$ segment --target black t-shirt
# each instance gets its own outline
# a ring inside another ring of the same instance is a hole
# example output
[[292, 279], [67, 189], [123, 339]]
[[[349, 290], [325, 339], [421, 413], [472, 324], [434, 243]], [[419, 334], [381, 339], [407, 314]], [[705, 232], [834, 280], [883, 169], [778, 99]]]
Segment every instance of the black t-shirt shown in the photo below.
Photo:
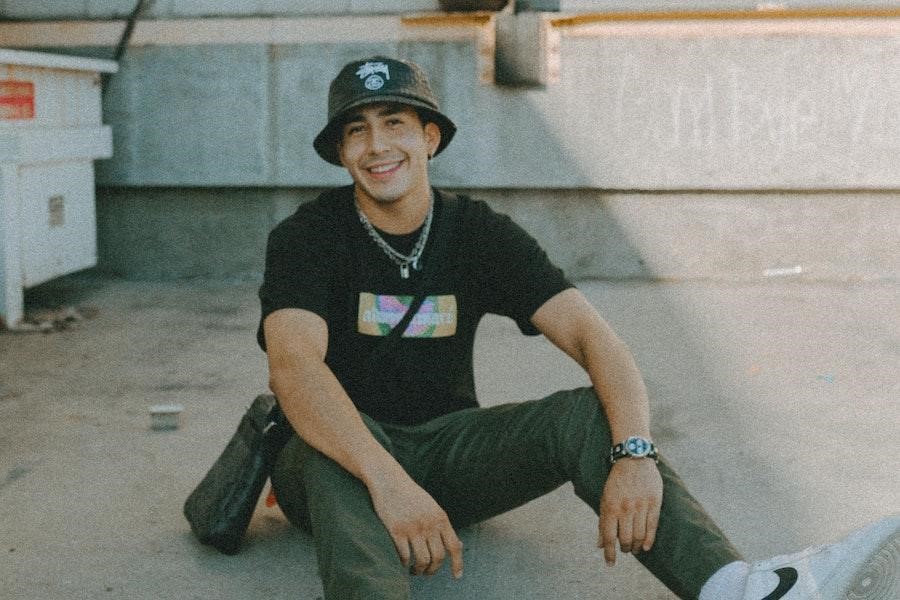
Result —
[[[417, 424], [450, 412], [476, 405], [472, 358], [475, 332], [482, 315], [489, 313], [509, 316], [527, 336], [539, 334], [529, 319], [546, 300], [571, 286], [560, 269], [553, 265], [534, 239], [508, 217], [494, 212], [486, 203], [435, 191], [435, 213], [429, 239], [420, 261], [421, 271], [410, 270], [410, 278], [402, 279], [399, 267], [379, 248], [360, 223], [354, 205], [352, 185], [327, 191], [279, 224], [269, 235], [264, 280], [259, 292], [262, 310], [257, 342], [265, 349], [262, 319], [281, 308], [301, 308], [321, 316], [328, 325], [328, 348], [325, 360], [360, 411], [383, 423]], [[379, 342], [402, 317], [425, 274], [428, 278], [427, 299], [389, 355], [373, 366], [368, 359]], [[410, 251], [419, 232], [406, 236], [383, 236], [400, 251]]]

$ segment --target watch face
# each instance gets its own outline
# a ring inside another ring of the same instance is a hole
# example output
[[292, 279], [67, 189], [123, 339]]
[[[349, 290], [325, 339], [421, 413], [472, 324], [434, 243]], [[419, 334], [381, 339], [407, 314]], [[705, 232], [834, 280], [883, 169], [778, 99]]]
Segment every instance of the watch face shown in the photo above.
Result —
[[625, 443], [625, 449], [629, 455], [637, 457], [642, 457], [647, 455], [650, 451], [650, 445], [649, 441], [640, 437], [634, 436], [627, 439]]

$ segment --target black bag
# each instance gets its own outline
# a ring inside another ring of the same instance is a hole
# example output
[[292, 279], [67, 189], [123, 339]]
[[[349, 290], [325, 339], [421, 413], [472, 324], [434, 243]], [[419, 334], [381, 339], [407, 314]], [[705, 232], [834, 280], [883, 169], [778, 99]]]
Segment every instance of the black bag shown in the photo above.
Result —
[[235, 554], [238, 550], [265, 482], [280, 451], [293, 431], [282, 414], [273, 395], [260, 395], [254, 401], [244, 415], [234, 435], [201, 482], [184, 503], [184, 514], [200, 542], [213, 546], [224, 554]]

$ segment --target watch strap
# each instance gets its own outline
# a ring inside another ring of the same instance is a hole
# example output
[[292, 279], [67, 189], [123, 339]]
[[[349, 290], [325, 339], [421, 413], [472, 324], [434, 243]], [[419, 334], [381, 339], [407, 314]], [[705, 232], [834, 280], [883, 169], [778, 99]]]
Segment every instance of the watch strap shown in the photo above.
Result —
[[[648, 439], [637, 436], [633, 436], [615, 445], [611, 448], [609, 458], [610, 464], [614, 464], [617, 461], [623, 458], [652, 458], [657, 464], [659, 461], [659, 456], [658, 451], [654, 443]], [[647, 452], [636, 453], [631, 449], [634, 445], [635, 441], [639, 447], [647, 448]]]

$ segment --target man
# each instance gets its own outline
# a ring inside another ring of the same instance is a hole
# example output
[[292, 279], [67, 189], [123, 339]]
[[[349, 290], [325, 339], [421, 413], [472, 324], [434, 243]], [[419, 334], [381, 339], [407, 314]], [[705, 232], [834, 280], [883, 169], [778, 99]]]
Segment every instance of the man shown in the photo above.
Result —
[[[330, 84], [327, 124], [313, 143], [321, 158], [347, 169], [354, 185], [327, 191], [275, 228], [269, 238], [259, 340], [269, 357], [271, 387], [297, 435], [282, 451], [272, 476], [278, 502], [290, 520], [313, 534], [326, 598], [408, 599], [410, 573], [432, 575], [447, 561], [455, 578], [463, 575], [462, 547], [456, 529], [513, 509], [571, 480], [577, 495], [599, 514], [598, 542], [608, 563], [615, 563], [617, 550], [632, 554], [679, 597], [707, 600], [799, 598], [894, 598], [900, 538], [898, 519], [885, 520], [832, 547], [754, 565], [745, 562], [661, 458], [650, 439], [647, 392], [631, 354], [598, 313], [523, 230], [482, 203], [434, 190], [429, 183], [428, 162], [451, 142], [456, 126], [441, 112], [422, 70], [415, 64], [382, 56], [348, 63]], [[519, 404], [480, 409], [474, 396], [472, 345], [478, 320], [488, 312], [512, 317], [525, 334], [542, 334], [586, 369], [593, 386]], [[887, 573], [866, 569], [880, 560]]]

